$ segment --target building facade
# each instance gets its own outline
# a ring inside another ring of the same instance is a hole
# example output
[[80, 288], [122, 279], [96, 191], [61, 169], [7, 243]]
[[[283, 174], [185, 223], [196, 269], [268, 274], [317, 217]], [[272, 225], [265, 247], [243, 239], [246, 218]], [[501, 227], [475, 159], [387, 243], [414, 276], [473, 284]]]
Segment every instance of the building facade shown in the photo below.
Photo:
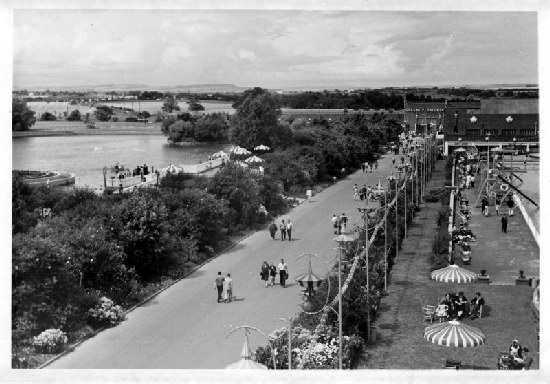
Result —
[[539, 124], [538, 99], [485, 99], [475, 102], [448, 102], [445, 107], [443, 120], [444, 132], [444, 153], [450, 154], [457, 146], [472, 145], [485, 150], [489, 147], [508, 147], [512, 145], [528, 151], [538, 148], [539, 138]]

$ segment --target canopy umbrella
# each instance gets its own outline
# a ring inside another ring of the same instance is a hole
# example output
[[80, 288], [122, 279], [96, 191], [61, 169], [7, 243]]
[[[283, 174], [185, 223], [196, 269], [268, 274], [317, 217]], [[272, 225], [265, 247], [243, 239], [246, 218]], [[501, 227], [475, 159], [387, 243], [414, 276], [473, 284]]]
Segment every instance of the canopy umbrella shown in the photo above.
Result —
[[270, 149], [270, 147], [263, 145], [259, 145], [254, 148], [255, 151], [269, 151]]
[[244, 160], [247, 163], [260, 163], [264, 161], [263, 159], [259, 158], [259, 157], [254, 155]]
[[245, 337], [242, 349], [241, 354], [242, 359], [225, 367], [225, 369], [268, 369], [265, 365], [255, 362], [251, 360], [252, 354], [249, 345], [247, 333], [245, 333]]
[[344, 233], [342, 233], [342, 234], [333, 239], [335, 241], [339, 243], [344, 242], [351, 242], [356, 240], [355, 238], [348, 235]]
[[303, 274], [298, 275], [295, 279], [302, 287], [309, 285], [308, 283], [312, 283], [312, 285], [318, 286], [322, 283], [323, 279], [312, 272], [311, 260], [309, 260], [309, 263], [308, 272]]
[[447, 322], [431, 324], [425, 328], [424, 335], [425, 339], [435, 344], [448, 347], [453, 347], [464, 348], [480, 346], [485, 342], [486, 336], [478, 329], [455, 320], [452, 320]]
[[454, 149], [454, 152], [466, 152], [466, 149], [462, 147], [461, 147]]
[[168, 165], [170, 166], [161, 169], [162, 172], [169, 173], [178, 173], [183, 171], [183, 168], [178, 167], [173, 164]]
[[240, 148], [234, 152], [235, 154], [242, 155], [248, 155], [252, 153], [248, 150], [244, 148]]
[[222, 150], [218, 152], [217, 152], [210, 156], [213, 158], [218, 158], [230, 156], [227, 153]]
[[442, 282], [455, 283], [466, 283], [475, 282], [477, 278], [476, 273], [472, 272], [453, 264], [452, 264], [444, 268], [436, 270], [431, 273], [431, 279]]

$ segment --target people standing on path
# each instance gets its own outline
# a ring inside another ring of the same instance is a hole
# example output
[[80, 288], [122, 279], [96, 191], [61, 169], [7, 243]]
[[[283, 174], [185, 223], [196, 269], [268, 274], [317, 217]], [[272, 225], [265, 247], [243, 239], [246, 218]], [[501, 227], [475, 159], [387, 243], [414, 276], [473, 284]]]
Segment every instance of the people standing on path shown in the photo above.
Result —
[[217, 300], [219, 304], [222, 300], [223, 287], [224, 283], [224, 279], [222, 275], [222, 272], [218, 272], [218, 275], [215, 280], [215, 289], [217, 289]]
[[499, 211], [501, 203], [501, 199], [500, 196], [497, 195], [495, 201], [495, 205], [496, 215], [499, 215]]
[[503, 216], [501, 219], [501, 229], [503, 233], [505, 233], [507, 232], [507, 228], [508, 222], [507, 216]]
[[336, 215], [333, 215], [332, 219], [331, 220], [333, 228], [334, 234], [337, 234], [338, 232], [338, 219]]
[[341, 226], [345, 233], [347, 224], [348, 219], [345, 214], [346, 213], [342, 213], [342, 214], [341, 218], [340, 216]]
[[264, 286], [267, 288], [268, 287], [269, 273], [269, 269], [270, 267], [267, 261], [265, 260], [262, 264], [260, 274], [261, 278], [264, 282]]
[[392, 156], [392, 164], [395, 165], [395, 156]]
[[370, 173], [374, 172], [373, 171], [373, 167], [374, 167], [373, 163], [369, 163]]
[[279, 273], [281, 287], [286, 288], [286, 280], [288, 276], [288, 267], [287, 265], [284, 261], [284, 259], [281, 259], [281, 261], [278, 266], [277, 268]]
[[377, 160], [375, 163], [375, 170], [377, 170], [379, 165], [379, 163]]
[[277, 232], [277, 226], [274, 221], [269, 225], [269, 229], [270, 235], [275, 241], [275, 237]]
[[486, 196], [483, 196], [481, 202], [481, 213], [484, 214], [485, 212], [485, 210], [488, 204], [488, 200], [487, 200]]
[[282, 220], [282, 222], [280, 226], [281, 238], [281, 239], [283, 242], [286, 238], [286, 225], [284, 220]]
[[342, 225], [342, 221], [340, 216], [337, 216], [337, 234], [340, 235], [341, 233]]
[[275, 282], [275, 278], [277, 273], [277, 268], [274, 264], [274, 262], [273, 261], [270, 265], [269, 270], [270, 281], [270, 285], [273, 286]]
[[230, 273], [227, 273], [226, 277], [223, 282], [224, 303], [228, 303], [232, 301], [233, 281], [231, 277]]
[[289, 218], [287, 225], [287, 233], [288, 241], [290, 242], [292, 237], [292, 233], [293, 225]]
[[365, 167], [366, 169], [365, 164], [366, 163], [361, 163], [361, 168], [363, 173], [365, 173]]
[[508, 215], [512, 217], [513, 215], [514, 217], [514, 209], [515, 205], [513, 201], [512, 197], [511, 195], [508, 199], [507, 203], [508, 211]]
[[365, 184], [360, 190], [360, 200], [363, 201], [366, 197], [367, 192], [367, 188]]
[[359, 190], [357, 184], [355, 184], [353, 188], [354, 194], [354, 201], [357, 201], [359, 198]]

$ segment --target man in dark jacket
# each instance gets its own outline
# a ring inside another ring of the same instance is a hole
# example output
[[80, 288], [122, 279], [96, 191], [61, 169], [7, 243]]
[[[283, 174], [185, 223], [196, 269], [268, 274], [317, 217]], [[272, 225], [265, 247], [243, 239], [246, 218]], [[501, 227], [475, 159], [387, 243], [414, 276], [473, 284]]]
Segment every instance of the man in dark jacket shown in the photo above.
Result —
[[507, 228], [508, 222], [507, 216], [503, 216], [501, 219], [501, 228], [502, 232], [506, 233], [507, 232]]

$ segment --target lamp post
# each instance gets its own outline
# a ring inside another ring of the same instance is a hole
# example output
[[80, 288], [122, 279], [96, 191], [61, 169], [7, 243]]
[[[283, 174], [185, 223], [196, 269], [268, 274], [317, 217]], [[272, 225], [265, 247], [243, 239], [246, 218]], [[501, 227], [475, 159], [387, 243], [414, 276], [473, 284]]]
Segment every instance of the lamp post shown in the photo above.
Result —
[[366, 281], [367, 303], [367, 342], [370, 341], [370, 309], [368, 308], [369, 304], [369, 286], [370, 288], [369, 281], [369, 248], [368, 225], [368, 215], [371, 210], [367, 207], [363, 208], [358, 208], [358, 210], [364, 214], [365, 232], [365, 250], [366, 272]]
[[342, 248], [341, 244], [346, 244], [346, 243], [354, 240], [345, 235], [339, 235], [335, 240], [338, 244], [338, 281], [339, 303], [338, 317], [339, 327], [339, 369], [343, 370], [342, 361], [343, 340], [342, 335], [343, 331], [342, 330], [342, 287], [341, 280]]
[[292, 370], [292, 349], [291, 345], [292, 339], [292, 317], [287, 317], [289, 318], [280, 318], [280, 320], [288, 323], [288, 370]]

